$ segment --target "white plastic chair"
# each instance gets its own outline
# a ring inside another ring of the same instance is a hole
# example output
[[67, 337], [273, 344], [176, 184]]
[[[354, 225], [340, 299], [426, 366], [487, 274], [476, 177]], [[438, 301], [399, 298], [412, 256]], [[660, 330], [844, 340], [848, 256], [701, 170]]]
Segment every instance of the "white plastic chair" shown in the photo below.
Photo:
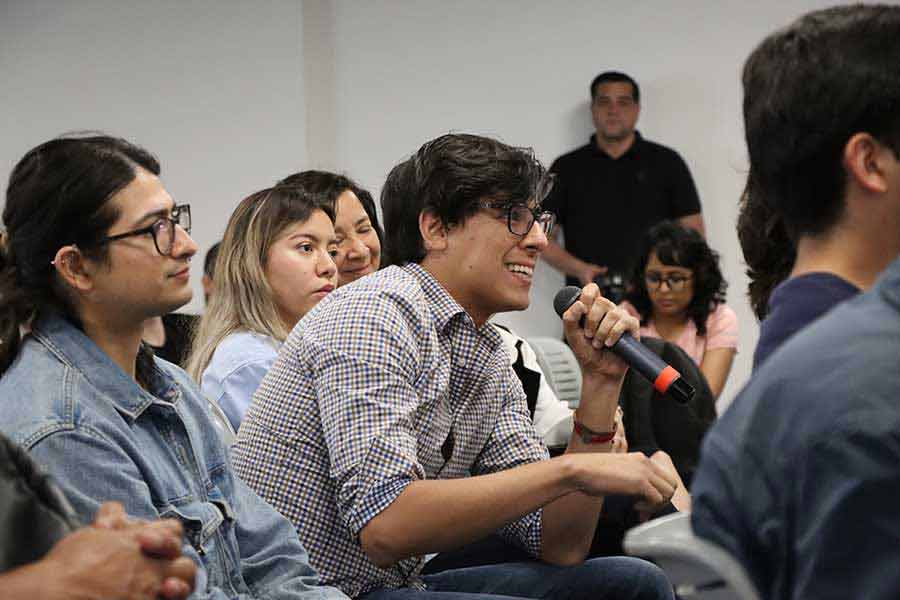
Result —
[[580, 401], [582, 384], [580, 368], [573, 352], [564, 342], [556, 338], [544, 337], [534, 337], [527, 340], [535, 352], [538, 363], [548, 382], [560, 401], [566, 402], [570, 408], [574, 409], [578, 407]]
[[674, 586], [677, 595], [682, 599], [725, 600], [759, 600], [760, 597], [741, 564], [736, 561], [731, 554], [716, 544], [694, 536], [689, 513], [678, 513], [656, 519], [629, 530], [624, 539], [624, 549], [630, 554], [650, 559], [663, 569]]
[[226, 415], [219, 405], [213, 400], [206, 398], [208, 404], [210, 409], [209, 413], [212, 418], [213, 423], [216, 427], [225, 446], [231, 446], [234, 442], [236, 438], [236, 433]]

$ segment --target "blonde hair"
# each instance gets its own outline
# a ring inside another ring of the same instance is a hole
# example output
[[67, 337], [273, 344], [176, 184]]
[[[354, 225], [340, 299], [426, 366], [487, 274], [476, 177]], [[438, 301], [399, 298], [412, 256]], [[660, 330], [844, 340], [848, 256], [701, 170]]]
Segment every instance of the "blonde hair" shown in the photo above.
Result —
[[208, 306], [196, 329], [187, 366], [188, 373], [199, 383], [218, 346], [229, 334], [244, 330], [270, 337], [279, 342], [284, 342], [289, 332], [277, 309], [272, 289], [265, 275], [265, 270], [269, 249], [287, 227], [295, 223], [305, 222], [315, 210], [322, 210], [334, 221], [333, 202], [301, 186], [291, 185], [278, 185], [250, 195], [241, 202], [230, 218], [215, 261], [213, 291]]

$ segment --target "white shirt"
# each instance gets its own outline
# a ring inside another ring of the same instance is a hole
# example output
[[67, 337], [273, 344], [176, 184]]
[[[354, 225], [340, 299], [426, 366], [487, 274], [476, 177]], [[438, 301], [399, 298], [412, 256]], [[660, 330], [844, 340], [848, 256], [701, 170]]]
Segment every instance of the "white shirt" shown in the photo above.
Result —
[[573, 424], [573, 410], [569, 408], [567, 404], [559, 400], [550, 386], [537, 361], [536, 353], [526, 340], [503, 328], [494, 326], [501, 336], [510, 359], [511, 364], [516, 362], [519, 352], [517, 345], [521, 341], [520, 345], [523, 363], [526, 368], [540, 374], [540, 382], [533, 420], [535, 429], [547, 447], [564, 446], [568, 443], [572, 432]]

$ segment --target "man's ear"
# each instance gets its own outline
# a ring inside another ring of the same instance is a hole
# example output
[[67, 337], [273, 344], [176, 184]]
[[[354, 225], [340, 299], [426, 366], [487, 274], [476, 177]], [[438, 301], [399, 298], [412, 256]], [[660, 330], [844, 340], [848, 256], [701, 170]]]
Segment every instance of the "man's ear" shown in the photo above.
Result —
[[90, 292], [93, 288], [93, 271], [76, 245], [62, 246], [57, 252], [51, 264], [63, 281], [77, 292]]
[[848, 183], [853, 183], [869, 193], [885, 193], [888, 188], [888, 180], [885, 160], [893, 156], [892, 150], [867, 133], [856, 133], [849, 139], [844, 148], [843, 161], [849, 179]]
[[423, 211], [419, 217], [419, 228], [423, 241], [426, 253], [434, 251], [442, 251], [447, 248], [448, 238], [448, 232], [446, 227], [438, 215], [430, 211]]

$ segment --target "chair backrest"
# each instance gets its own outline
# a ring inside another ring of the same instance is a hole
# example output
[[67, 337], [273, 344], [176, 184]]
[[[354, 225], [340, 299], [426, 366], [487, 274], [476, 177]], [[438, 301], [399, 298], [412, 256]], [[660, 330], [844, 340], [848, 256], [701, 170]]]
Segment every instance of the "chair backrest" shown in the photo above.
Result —
[[527, 340], [533, 349], [540, 367], [550, 386], [560, 401], [566, 402], [570, 408], [576, 409], [580, 401], [582, 385], [580, 368], [573, 352], [564, 342], [556, 338], [544, 337], [534, 337]]
[[28, 454], [24, 449], [0, 433], [0, 573], [37, 561], [44, 557], [56, 543], [81, 525], [74, 510], [59, 488]]
[[619, 402], [624, 412], [624, 423], [630, 447], [636, 450], [647, 450], [662, 449], [670, 455], [682, 479], [689, 486], [698, 460], [703, 437], [716, 418], [715, 400], [702, 372], [690, 356], [676, 344], [659, 339], [647, 337], [640, 341], [678, 371], [695, 389], [695, 395], [689, 403], [682, 405], [656, 391], [651, 383], [633, 370], [629, 370], [624, 382]]
[[650, 559], [663, 569], [675, 588], [677, 597], [685, 599], [722, 600], [759, 600], [760, 596], [743, 567], [731, 554], [718, 545], [694, 535], [688, 513], [678, 513], [656, 519], [629, 530], [626, 534], [623, 545], [629, 554]]
[[[687, 353], [675, 344], [657, 338], [644, 338], [642, 342], [680, 372], [696, 391], [694, 398], [686, 405], [681, 405], [655, 391], [652, 384], [634, 370], [628, 370], [619, 401], [624, 411], [625, 425], [631, 449], [651, 452], [656, 449], [662, 449], [670, 455], [682, 479], [689, 485], [696, 465], [703, 436], [716, 418], [715, 401], [703, 374]], [[548, 337], [534, 337], [527, 340], [534, 350], [540, 367], [557, 397], [573, 409], [577, 408], [581, 394], [581, 371], [573, 352], [562, 340]]]

